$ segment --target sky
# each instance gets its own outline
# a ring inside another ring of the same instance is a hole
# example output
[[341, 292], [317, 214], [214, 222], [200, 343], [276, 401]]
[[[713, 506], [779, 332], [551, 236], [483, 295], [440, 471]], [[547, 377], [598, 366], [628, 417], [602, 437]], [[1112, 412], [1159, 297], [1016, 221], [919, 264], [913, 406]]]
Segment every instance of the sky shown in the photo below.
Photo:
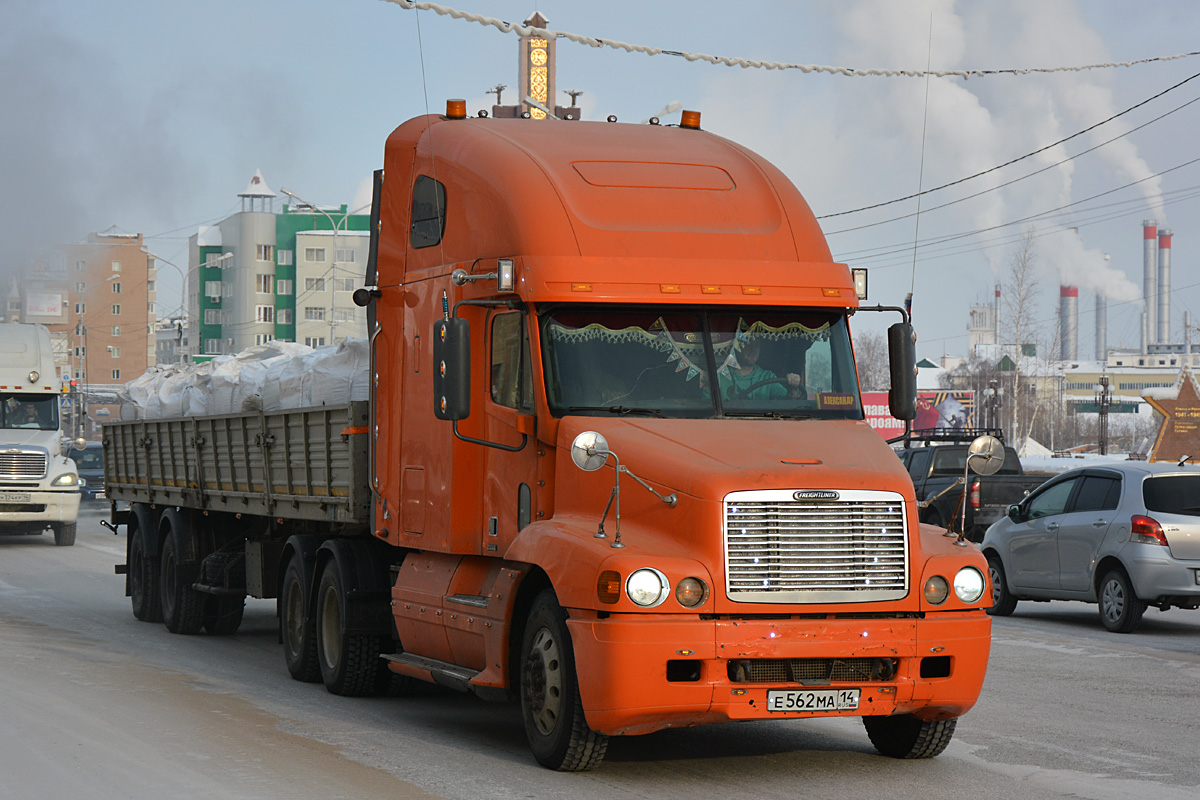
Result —
[[[910, 291], [920, 358], [966, 355], [969, 305], [992, 302], [994, 286], [1008, 282], [1016, 240], [1033, 233], [1039, 289], [1032, 315], [1045, 348], [1054, 336], [1061, 282], [1079, 286], [1079, 356], [1092, 357], [1095, 291], [1107, 293], [1109, 347], [1139, 346], [1143, 219], [1173, 229], [1172, 341], [1183, 341], [1183, 311], [1200, 326], [1200, 160], [1200, 91], [1200, 61], [1200, 55], [1117, 68], [969, 77], [888, 77], [732, 67], [559, 41], [557, 80], [560, 106], [570, 103], [562, 89], [580, 90], [583, 119], [640, 122], [676, 103], [701, 112], [703, 129], [748, 146], [779, 166], [807, 198], [838, 261], [868, 268], [871, 304], [900, 305]], [[186, 267], [188, 235], [239, 210], [238, 196], [258, 168], [274, 191], [284, 185], [311, 203], [358, 206], [369, 200], [369, 175], [381, 165], [384, 140], [404, 119], [444, 109], [446, 98], [465, 97], [470, 115], [494, 102], [488, 88], [516, 84], [517, 35], [381, 0], [214, 0], [187, 4], [145, 0], [0, 0], [0, 272], [20, 272], [41, 244], [79, 241], [95, 230], [144, 234], [153, 253]], [[1200, 51], [1200, 3], [1033, 0], [684, 1], [449, 0], [448, 7], [519, 23], [538, 10], [555, 30], [669, 50], [793, 64], [934, 71], [1051, 68], [1153, 59]], [[159, 269], [159, 297], [164, 308], [177, 306], [181, 284], [173, 269]], [[878, 332], [896, 317], [859, 313], [851, 327]], [[986, 171], [985, 175], [912, 199], [912, 195]], [[1146, 100], [1117, 119], [1081, 132]]]

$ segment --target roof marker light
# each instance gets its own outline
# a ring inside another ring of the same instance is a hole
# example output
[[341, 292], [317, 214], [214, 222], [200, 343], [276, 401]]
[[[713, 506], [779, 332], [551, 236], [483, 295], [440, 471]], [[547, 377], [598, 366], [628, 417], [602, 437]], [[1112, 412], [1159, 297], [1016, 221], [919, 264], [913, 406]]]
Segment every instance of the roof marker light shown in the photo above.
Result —
[[466, 103], [465, 99], [448, 99], [446, 105], [446, 117], [452, 119], [466, 119]]
[[681, 116], [680, 127], [691, 129], [699, 130], [701, 114], [697, 111], [683, 110]]

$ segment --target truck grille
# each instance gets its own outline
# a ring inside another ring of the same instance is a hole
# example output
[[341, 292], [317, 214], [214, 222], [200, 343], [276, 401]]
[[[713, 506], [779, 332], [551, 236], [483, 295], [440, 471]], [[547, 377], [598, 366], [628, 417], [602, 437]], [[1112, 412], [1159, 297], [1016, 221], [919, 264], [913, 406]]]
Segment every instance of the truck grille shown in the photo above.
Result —
[[47, 471], [48, 455], [45, 450], [10, 450], [0, 451], [0, 480], [21, 480], [40, 479], [45, 477]]
[[869, 602], [899, 599], [908, 593], [908, 551], [903, 499], [898, 493], [877, 491], [812, 491], [773, 490], [730, 493], [725, 499], [726, 594], [734, 602], [799, 603]]
[[808, 685], [817, 685], [840, 682], [888, 681], [896, 674], [896, 660], [889, 658], [856, 657], [843, 659], [821, 658], [787, 659], [746, 659], [730, 660], [727, 665], [727, 675], [732, 682], [763, 684], [801, 683]]

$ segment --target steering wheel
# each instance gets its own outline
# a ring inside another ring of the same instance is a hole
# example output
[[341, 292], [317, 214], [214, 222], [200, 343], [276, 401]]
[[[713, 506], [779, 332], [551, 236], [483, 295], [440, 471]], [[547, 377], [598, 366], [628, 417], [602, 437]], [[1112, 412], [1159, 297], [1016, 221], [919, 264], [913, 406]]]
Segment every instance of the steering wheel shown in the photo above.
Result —
[[[729, 399], [748, 398], [751, 392], [761, 387], [776, 384], [781, 384], [788, 388], [790, 393], [791, 387], [786, 376], [765, 379], [757, 382], [749, 386], [744, 389], [740, 389], [736, 384], [731, 384], [729, 388], [728, 395]], [[799, 393], [798, 397], [793, 399], [807, 400], [807, 392], [803, 386], [797, 386]]]

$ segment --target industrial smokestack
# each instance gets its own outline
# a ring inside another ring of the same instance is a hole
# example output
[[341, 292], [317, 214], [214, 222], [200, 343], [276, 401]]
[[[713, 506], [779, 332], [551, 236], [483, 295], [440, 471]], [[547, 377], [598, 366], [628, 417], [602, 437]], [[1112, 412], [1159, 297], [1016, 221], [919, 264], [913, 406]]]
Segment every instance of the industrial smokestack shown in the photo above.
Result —
[[994, 343], [999, 346], [1002, 342], [1000, 331], [1001, 301], [1001, 288], [1000, 284], [995, 284], [994, 311]]
[[1077, 360], [1078, 328], [1078, 287], [1063, 285], [1060, 288], [1060, 359], [1065, 360]]
[[1148, 352], [1148, 345], [1157, 341], [1157, 318], [1156, 309], [1158, 299], [1157, 276], [1157, 222], [1153, 220], [1143, 220], [1144, 249], [1143, 302], [1145, 316], [1143, 352]]
[[[1101, 292], [1097, 292], [1095, 296], [1095, 359], [1102, 364], [1107, 362], [1107, 297]], [[1110, 258], [1109, 254], [1105, 254], [1105, 262], [1106, 270], [1109, 265]]]
[[1170, 318], [1170, 283], [1172, 231], [1168, 229], [1163, 229], [1158, 232], [1158, 240], [1157, 289], [1158, 293], [1157, 314], [1157, 340], [1161, 343], [1171, 343]]

